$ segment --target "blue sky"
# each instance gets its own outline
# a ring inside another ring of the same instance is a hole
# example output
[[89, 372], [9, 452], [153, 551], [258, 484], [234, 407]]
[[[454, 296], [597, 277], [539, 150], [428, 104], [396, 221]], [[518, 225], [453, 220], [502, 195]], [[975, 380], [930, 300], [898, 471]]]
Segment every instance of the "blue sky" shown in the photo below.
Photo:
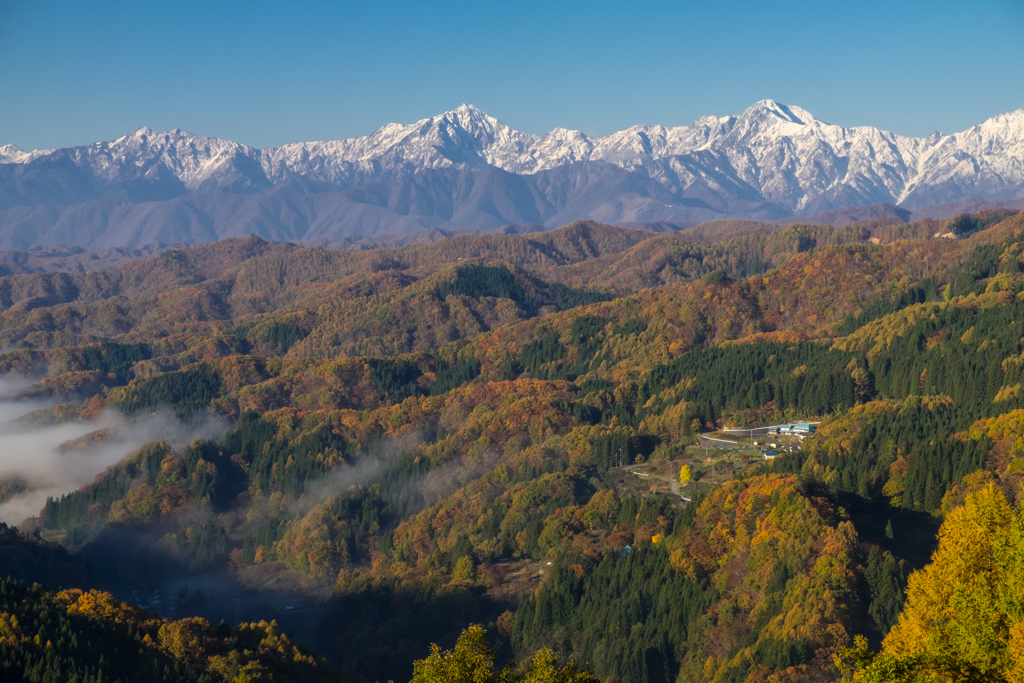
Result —
[[143, 125], [162, 130], [177, 128], [235, 140], [259, 147], [300, 140], [332, 139], [367, 134], [386, 122], [411, 122], [470, 102], [517, 129], [538, 134], [559, 126], [601, 135], [639, 123], [684, 125], [705, 114], [734, 114], [765, 97], [802, 106], [820, 119], [843, 125], [871, 125], [909, 135], [958, 131], [1002, 112], [1024, 108], [1024, 0], [845, 1], [607, 2], [345, 2], [91, 2], [55, 0], [0, 0], [0, 144], [11, 142], [25, 149], [74, 145], [118, 137]]

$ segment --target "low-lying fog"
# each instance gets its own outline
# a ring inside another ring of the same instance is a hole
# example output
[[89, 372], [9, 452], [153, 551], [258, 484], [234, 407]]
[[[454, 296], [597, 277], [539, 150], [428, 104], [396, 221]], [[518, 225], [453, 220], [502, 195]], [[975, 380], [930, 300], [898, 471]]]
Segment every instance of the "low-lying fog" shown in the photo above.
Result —
[[[177, 446], [199, 438], [211, 439], [220, 436], [227, 428], [224, 423], [209, 419], [197, 425], [186, 424], [171, 413], [156, 414], [130, 421], [114, 410], [107, 411], [97, 420], [71, 422], [53, 425], [34, 425], [18, 419], [34, 410], [47, 407], [53, 403], [21, 398], [22, 392], [33, 383], [29, 380], [9, 376], [0, 378], [0, 481], [16, 475], [27, 482], [29, 489], [0, 505], [0, 521], [17, 526], [29, 516], [38, 516], [48, 497], [58, 497], [91, 482], [108, 467], [115, 464], [147, 442], [163, 440]], [[61, 444], [103, 429], [108, 430], [105, 438], [82, 448], [60, 449]]]

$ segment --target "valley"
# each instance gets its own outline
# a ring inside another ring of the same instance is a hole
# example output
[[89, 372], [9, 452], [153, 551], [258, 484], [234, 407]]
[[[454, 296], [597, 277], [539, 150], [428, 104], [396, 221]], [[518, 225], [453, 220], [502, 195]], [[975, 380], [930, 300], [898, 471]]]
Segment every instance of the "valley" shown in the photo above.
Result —
[[[35, 268], [0, 276], [1, 448], [5, 450], [0, 565], [0, 614], [0, 637], [19, 643], [2, 665], [134, 679], [155, 666], [161, 680], [242, 680], [244, 670], [287, 680], [410, 681], [436, 644], [449, 653], [470, 645], [479, 624], [497, 665], [535, 666], [550, 650], [561, 666], [572, 660], [601, 680], [629, 682], [839, 680], [839, 663], [869, 675], [892, 662], [924, 672], [955, 665], [990, 674], [1017, 662], [1010, 635], [1017, 603], [994, 606], [1010, 615], [985, 647], [1000, 654], [990, 661], [968, 642], [950, 659], [929, 659], [917, 576], [972, 596], [970, 580], [949, 565], [955, 525], [987, 524], [985, 535], [1016, 559], [1023, 448], [1024, 214], [1004, 208], [938, 219], [787, 225], [725, 221], [659, 234], [583, 221], [541, 233], [456, 235], [432, 243], [353, 250], [273, 242], [251, 236], [124, 256], [96, 270]], [[86, 639], [140, 654], [113, 664], [81, 649]], [[983, 617], [968, 611], [949, 617], [964, 637]], [[55, 484], [36, 463], [45, 459], [68, 477]]]

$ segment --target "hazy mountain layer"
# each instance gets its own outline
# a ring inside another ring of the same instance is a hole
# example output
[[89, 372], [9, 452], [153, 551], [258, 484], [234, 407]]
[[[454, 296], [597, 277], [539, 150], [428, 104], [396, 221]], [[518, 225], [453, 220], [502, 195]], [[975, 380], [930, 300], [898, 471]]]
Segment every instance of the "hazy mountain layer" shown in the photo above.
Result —
[[132, 247], [158, 241], [195, 243], [251, 234], [274, 240], [332, 240], [426, 229], [492, 228], [528, 222], [555, 227], [581, 218], [611, 223], [669, 222], [691, 223], [728, 218], [767, 220], [809, 215], [877, 203], [898, 204], [908, 210], [975, 197], [1005, 202], [1019, 199], [1024, 191], [1024, 109], [1000, 115], [958, 134], [910, 138], [868, 127], [845, 128], [821, 122], [804, 110], [765, 99], [738, 116], [704, 117], [684, 127], [639, 126], [598, 138], [559, 128], [540, 137], [516, 131], [469, 105], [410, 125], [390, 124], [365, 137], [325, 142], [304, 142], [263, 149], [175, 130], [163, 133], [144, 128], [116, 140], [81, 147], [25, 153], [10, 145], [0, 148], [0, 248], [18, 248], [61, 243], [90, 247]]

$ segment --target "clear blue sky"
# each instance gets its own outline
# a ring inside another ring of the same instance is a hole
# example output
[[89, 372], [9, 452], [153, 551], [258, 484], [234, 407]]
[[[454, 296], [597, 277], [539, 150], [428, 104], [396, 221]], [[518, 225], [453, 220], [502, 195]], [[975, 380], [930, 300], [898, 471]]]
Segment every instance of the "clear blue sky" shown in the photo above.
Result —
[[118, 137], [143, 125], [162, 130], [178, 128], [263, 147], [298, 140], [334, 139], [367, 134], [386, 122], [411, 122], [470, 102], [517, 129], [538, 134], [559, 126], [601, 135], [639, 123], [684, 125], [705, 114], [734, 114], [765, 97], [801, 106], [823, 120], [843, 125], [872, 125], [910, 135], [959, 131], [994, 115], [1024, 107], [1024, 0], [847, 1], [609, 2], [462, 1], [408, 2], [158, 2], [35, 0], [0, 0], [0, 144], [11, 142], [25, 149], [74, 145]]

